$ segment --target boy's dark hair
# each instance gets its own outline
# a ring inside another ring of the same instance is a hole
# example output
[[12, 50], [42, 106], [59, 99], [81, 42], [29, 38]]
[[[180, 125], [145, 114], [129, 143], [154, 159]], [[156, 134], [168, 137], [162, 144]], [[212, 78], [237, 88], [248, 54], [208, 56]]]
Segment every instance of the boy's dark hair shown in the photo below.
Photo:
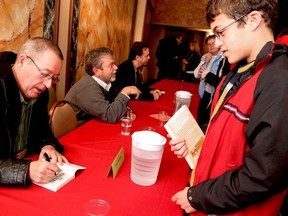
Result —
[[278, 0], [208, 0], [206, 8], [206, 20], [209, 26], [215, 19], [215, 17], [222, 13], [235, 20], [239, 18], [244, 15], [246, 15], [253, 11], [257, 11], [261, 12], [262, 16], [264, 19], [268, 27], [272, 30], [274, 30], [276, 24], [278, 13]]

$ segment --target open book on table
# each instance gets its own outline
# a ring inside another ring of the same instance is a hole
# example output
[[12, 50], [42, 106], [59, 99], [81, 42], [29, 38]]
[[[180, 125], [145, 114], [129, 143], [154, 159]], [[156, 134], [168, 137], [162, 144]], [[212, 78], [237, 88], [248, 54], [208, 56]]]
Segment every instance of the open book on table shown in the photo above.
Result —
[[80, 166], [73, 164], [65, 164], [65, 162], [62, 166], [58, 164], [59, 168], [63, 171], [59, 173], [58, 173], [46, 184], [41, 184], [33, 182], [35, 184], [45, 188], [51, 190], [55, 192], [61, 188], [73, 179], [75, 178], [76, 171], [79, 170], [85, 169], [85, 167]]
[[176, 112], [164, 126], [166, 130], [173, 140], [174, 139], [184, 139], [189, 150], [188, 154], [185, 158], [191, 169], [194, 169], [196, 165], [200, 152], [203, 141], [205, 136], [198, 124], [189, 110], [186, 105], [184, 105]]

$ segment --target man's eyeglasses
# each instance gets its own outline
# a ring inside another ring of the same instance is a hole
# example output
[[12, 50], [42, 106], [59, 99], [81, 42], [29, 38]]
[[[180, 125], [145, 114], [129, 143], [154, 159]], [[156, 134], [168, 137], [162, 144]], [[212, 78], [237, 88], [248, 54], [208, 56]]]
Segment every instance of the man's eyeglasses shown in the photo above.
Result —
[[111, 69], [116, 65], [115, 62], [113, 62], [107, 65], [103, 65], [103, 62], [100, 68], [102, 71], [104, 66], [105, 67]]
[[36, 63], [35, 62], [31, 57], [27, 55], [27, 58], [29, 58], [38, 70], [42, 78], [48, 80], [52, 80], [52, 83], [56, 83], [60, 81], [61, 80], [57, 77], [54, 77], [50, 75], [47, 73], [43, 73]]
[[214, 36], [215, 35], [217, 39], [221, 39], [219, 38], [223, 37], [223, 32], [226, 30], [235, 23], [236, 23], [249, 14], [246, 14], [242, 16], [226, 26], [219, 30], [217, 30], [214, 32]]

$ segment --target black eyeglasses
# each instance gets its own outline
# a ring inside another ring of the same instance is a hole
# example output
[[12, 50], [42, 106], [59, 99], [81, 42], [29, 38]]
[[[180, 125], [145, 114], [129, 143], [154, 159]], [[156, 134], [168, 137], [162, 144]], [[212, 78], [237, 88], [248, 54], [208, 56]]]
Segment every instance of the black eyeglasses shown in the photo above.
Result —
[[221, 29], [214, 32], [214, 36], [215, 35], [217, 39], [220, 39], [220, 37], [223, 37], [223, 32], [229, 28], [229, 27], [235, 23], [236, 23], [249, 14], [246, 14], [242, 16], [226, 26]]
[[52, 83], [56, 83], [60, 81], [61, 80], [57, 77], [54, 77], [50, 75], [47, 73], [43, 73], [36, 63], [35, 62], [31, 57], [27, 55], [27, 58], [29, 58], [38, 70], [42, 78], [48, 80], [52, 80]]

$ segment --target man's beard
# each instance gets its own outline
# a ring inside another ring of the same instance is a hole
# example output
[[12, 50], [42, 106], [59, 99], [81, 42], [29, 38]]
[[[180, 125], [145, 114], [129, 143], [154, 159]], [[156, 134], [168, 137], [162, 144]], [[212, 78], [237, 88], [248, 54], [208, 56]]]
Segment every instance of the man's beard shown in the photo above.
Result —
[[116, 77], [111, 77], [110, 81], [113, 82], [116, 80]]

